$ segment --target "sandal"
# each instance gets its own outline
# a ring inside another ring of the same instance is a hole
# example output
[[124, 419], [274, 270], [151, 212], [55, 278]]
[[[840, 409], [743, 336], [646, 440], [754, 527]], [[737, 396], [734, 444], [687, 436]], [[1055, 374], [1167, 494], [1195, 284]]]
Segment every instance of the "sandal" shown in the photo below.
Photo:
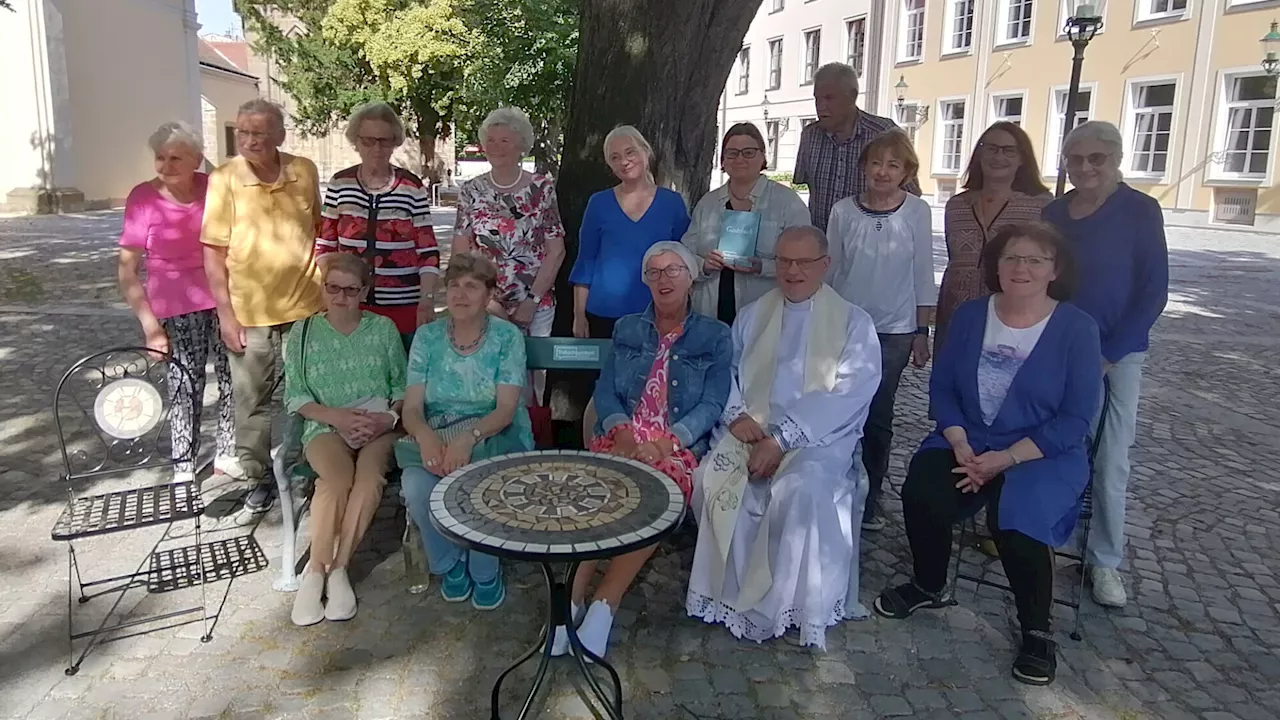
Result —
[[1056, 644], [1051, 640], [1024, 633], [1022, 640], [1022, 647], [1013, 664], [1012, 673], [1014, 679], [1025, 684], [1036, 686], [1044, 686], [1052, 683], [1056, 675]]
[[873, 607], [878, 614], [884, 617], [892, 619], [905, 619], [921, 608], [935, 609], [945, 607], [945, 603], [922, 590], [913, 583], [907, 583], [891, 589], [886, 590], [873, 602]]

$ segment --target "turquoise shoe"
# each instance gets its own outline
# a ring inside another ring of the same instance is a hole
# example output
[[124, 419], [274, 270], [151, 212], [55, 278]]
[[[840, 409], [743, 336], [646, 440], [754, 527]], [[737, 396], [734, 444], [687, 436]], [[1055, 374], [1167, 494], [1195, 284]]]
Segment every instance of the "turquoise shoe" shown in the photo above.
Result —
[[498, 608], [505, 599], [505, 586], [500, 572], [493, 580], [487, 583], [475, 583], [471, 601], [472, 606], [477, 610], [486, 611]]
[[441, 585], [441, 593], [444, 600], [451, 603], [461, 603], [471, 597], [473, 589], [473, 583], [467, 571], [467, 564], [460, 560], [444, 575]]

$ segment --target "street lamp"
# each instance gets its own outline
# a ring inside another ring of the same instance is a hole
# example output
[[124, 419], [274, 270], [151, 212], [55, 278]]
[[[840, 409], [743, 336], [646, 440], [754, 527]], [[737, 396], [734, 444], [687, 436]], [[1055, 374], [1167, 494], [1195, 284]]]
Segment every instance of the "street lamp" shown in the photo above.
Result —
[[1270, 31], [1260, 39], [1264, 52], [1264, 57], [1261, 64], [1264, 72], [1272, 76], [1280, 75], [1280, 59], [1277, 55], [1277, 51], [1280, 47], [1280, 34], [1277, 21], [1272, 21], [1270, 25]]
[[[1103, 26], [1103, 19], [1097, 15], [1095, 6], [1086, 2], [1078, 6], [1074, 15], [1067, 20], [1064, 27], [1064, 32], [1069, 38], [1073, 46], [1072, 71], [1065, 111], [1061, 141], [1065, 142], [1067, 135], [1074, 129], [1081, 74], [1085, 48]], [[1057, 180], [1056, 195], [1061, 196], [1064, 192], [1066, 180], [1066, 160], [1060, 160]]]
[[894, 87], [896, 92], [898, 118], [900, 122], [917, 127], [927, 122], [929, 113], [929, 106], [912, 105], [908, 110], [906, 103], [906, 93], [909, 88], [904, 75], [900, 75], [900, 79]]
[[770, 104], [767, 94], [765, 94], [761, 103], [761, 106], [763, 111], [763, 115], [766, 126], [769, 120], [770, 115], [769, 110]]

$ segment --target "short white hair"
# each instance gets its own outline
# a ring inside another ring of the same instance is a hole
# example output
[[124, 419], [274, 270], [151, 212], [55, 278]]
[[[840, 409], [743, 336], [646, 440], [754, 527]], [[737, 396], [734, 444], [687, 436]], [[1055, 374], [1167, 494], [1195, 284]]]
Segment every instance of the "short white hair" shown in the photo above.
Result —
[[344, 133], [345, 138], [354, 146], [357, 142], [362, 123], [369, 120], [385, 122], [392, 127], [394, 145], [398, 147], [405, 141], [406, 133], [403, 124], [395, 110], [387, 103], [379, 101], [374, 101], [357, 106], [350, 115]]
[[534, 130], [526, 113], [518, 107], [509, 106], [507, 107], [500, 107], [490, 112], [481, 123], [478, 133], [480, 142], [483, 146], [485, 133], [491, 128], [497, 126], [502, 126], [507, 128], [516, 135], [521, 145], [521, 153], [527, 153], [532, 149], [534, 142]]
[[1068, 134], [1063, 144], [1062, 151], [1064, 155], [1077, 143], [1087, 140], [1093, 140], [1107, 147], [1113, 155], [1113, 162], [1118, 165], [1123, 155], [1123, 137], [1119, 130], [1114, 124], [1104, 121], [1088, 121], [1078, 126]]
[[673, 241], [660, 241], [649, 247], [644, 254], [641, 267], [642, 279], [644, 272], [648, 269], [647, 265], [650, 259], [666, 253], [673, 253], [679, 256], [689, 271], [690, 277], [696, 279], [699, 275], [698, 262], [694, 254], [682, 243]]
[[845, 85], [856, 99], [860, 90], [857, 72], [849, 65], [837, 62], [833, 62], [822, 66], [815, 72], [813, 80], [815, 84], [831, 81]]
[[165, 145], [176, 142], [188, 146], [198, 159], [204, 156], [203, 139], [187, 123], [180, 121], [170, 121], [162, 124], [148, 137], [148, 144], [153, 153], [159, 153]]
[[644, 153], [646, 157], [646, 168], [652, 176], [654, 168], [654, 152], [652, 146], [638, 129], [631, 125], [619, 125], [609, 132], [605, 137], [602, 147], [605, 162], [609, 162], [609, 146], [616, 140], [622, 138], [631, 138]]
[[285, 121], [284, 112], [281, 106], [274, 102], [261, 98], [255, 98], [240, 105], [237, 112], [237, 116], [256, 114], [262, 114], [270, 116], [276, 121], [278, 129], [283, 132], [285, 129]]

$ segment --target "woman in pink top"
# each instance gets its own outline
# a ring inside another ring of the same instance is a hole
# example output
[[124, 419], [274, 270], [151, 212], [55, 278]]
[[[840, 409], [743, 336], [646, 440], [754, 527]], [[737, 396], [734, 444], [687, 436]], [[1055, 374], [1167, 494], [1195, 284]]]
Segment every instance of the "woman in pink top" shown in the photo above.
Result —
[[[197, 171], [203, 160], [202, 140], [186, 123], [169, 122], [162, 125], [148, 139], [155, 156], [156, 177], [135, 187], [127, 198], [118, 263], [118, 282], [123, 295], [141, 323], [147, 347], [168, 353], [191, 373], [194, 386], [190, 393], [176, 377], [170, 376], [173, 447], [180, 450], [194, 441], [198, 453], [200, 418], [204, 394], [206, 362], [212, 349], [219, 390], [215, 472], [230, 472], [235, 458], [234, 410], [228, 361], [219, 333], [214, 301], [204, 270], [200, 234], [208, 176]], [[175, 480], [193, 480], [195, 467], [189, 462], [177, 465]], [[145, 260], [145, 285], [138, 274]]]

